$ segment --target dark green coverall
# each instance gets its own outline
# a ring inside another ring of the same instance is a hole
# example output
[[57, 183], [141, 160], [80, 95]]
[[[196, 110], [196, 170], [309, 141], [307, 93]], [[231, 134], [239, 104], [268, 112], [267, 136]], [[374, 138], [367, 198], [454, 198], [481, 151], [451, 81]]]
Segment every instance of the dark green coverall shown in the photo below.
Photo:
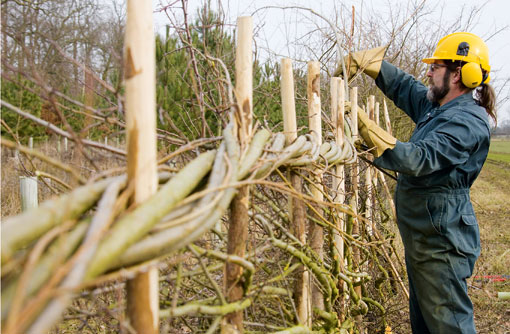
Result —
[[479, 228], [470, 199], [469, 189], [478, 175], [487, 157], [490, 141], [490, 131], [486, 110], [478, 105], [470, 93], [462, 95], [441, 106], [426, 99], [427, 88], [424, 84], [387, 62], [383, 62], [376, 84], [398, 107], [406, 112], [417, 125], [408, 143], [397, 141], [395, 148], [387, 151], [373, 162], [377, 166], [399, 172], [395, 198], [398, 226], [404, 244], [410, 291], [410, 314], [413, 333], [476, 333], [473, 318], [473, 307], [467, 293], [466, 279], [472, 275], [474, 264], [480, 253]]

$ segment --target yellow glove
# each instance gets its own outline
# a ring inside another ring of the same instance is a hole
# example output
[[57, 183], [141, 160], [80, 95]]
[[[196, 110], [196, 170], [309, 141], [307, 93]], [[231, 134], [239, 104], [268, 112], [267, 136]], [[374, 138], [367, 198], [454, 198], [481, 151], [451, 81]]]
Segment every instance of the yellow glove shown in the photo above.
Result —
[[391, 135], [380, 127], [373, 121], [369, 119], [368, 115], [360, 108], [358, 106], [357, 110], [358, 118], [358, 125], [359, 133], [366, 143], [370, 149], [374, 148], [376, 149], [371, 151], [374, 157], [378, 157], [382, 155], [386, 149], [394, 149], [396, 142], [396, 138]]
[[[360, 70], [370, 76], [374, 79], [376, 79], [380, 71], [382, 61], [386, 52], [387, 48], [386, 46], [356, 52], [350, 54], [350, 66], [347, 70], [348, 74], [347, 80], [351, 79], [356, 73]], [[335, 71], [333, 76], [339, 76], [343, 74], [342, 64], [340, 63]], [[348, 55], [343, 59], [346, 67], [349, 65]]]

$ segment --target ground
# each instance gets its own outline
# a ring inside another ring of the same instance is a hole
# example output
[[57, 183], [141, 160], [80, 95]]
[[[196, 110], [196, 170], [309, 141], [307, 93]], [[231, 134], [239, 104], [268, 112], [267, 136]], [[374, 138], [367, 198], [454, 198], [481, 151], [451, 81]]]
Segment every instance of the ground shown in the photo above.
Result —
[[481, 255], [476, 264], [473, 277], [469, 281], [469, 292], [474, 304], [476, 328], [480, 334], [510, 334], [510, 301], [504, 301], [497, 298], [497, 292], [510, 291], [510, 207], [509, 203], [510, 195], [510, 139], [496, 139], [492, 140], [490, 153], [479, 177], [475, 182], [471, 190], [472, 201], [479, 221], [481, 241]]

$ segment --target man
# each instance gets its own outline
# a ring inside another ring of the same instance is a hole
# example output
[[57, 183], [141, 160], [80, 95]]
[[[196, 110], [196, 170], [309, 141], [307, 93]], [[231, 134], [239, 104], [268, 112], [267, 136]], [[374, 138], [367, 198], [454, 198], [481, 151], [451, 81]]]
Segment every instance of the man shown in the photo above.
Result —
[[[466, 279], [472, 275], [474, 264], [480, 253], [479, 229], [470, 199], [469, 190], [480, 171], [488, 153], [490, 138], [488, 115], [494, 118], [494, 90], [488, 85], [490, 68], [488, 61], [488, 48], [478, 36], [463, 31], [446, 36], [440, 40], [432, 57], [423, 59], [430, 66], [427, 73], [429, 87], [387, 62], [383, 61], [385, 48], [379, 48], [351, 54], [350, 78], [359, 70], [374, 78], [377, 86], [417, 124], [409, 143], [400, 142], [375, 124], [363, 111], [357, 108], [360, 134], [375, 156], [374, 162], [376, 166], [399, 172], [395, 196], [398, 226], [404, 245], [410, 292], [410, 316], [413, 333], [476, 333], [473, 316], [473, 307], [467, 293]], [[476, 87], [476, 99], [472, 94]], [[340, 68], [335, 75], [343, 73]]]

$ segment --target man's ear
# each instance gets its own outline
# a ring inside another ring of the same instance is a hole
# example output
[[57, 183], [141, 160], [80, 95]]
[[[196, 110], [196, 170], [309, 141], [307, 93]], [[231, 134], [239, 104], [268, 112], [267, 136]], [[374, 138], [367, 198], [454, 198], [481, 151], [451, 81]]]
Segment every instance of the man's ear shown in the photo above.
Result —
[[450, 76], [451, 78], [452, 83], [457, 84], [462, 81], [461, 77], [461, 73], [460, 68], [458, 68], [454, 71], [452, 71]]

